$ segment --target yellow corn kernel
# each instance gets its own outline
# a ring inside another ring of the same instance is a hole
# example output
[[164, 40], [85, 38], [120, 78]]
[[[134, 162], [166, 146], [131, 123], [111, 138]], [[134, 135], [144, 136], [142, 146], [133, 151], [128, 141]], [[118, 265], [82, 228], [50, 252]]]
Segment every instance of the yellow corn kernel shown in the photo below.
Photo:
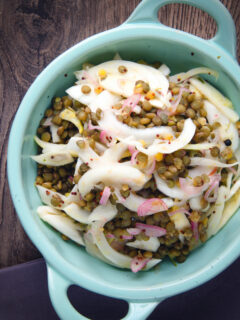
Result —
[[104, 90], [103, 87], [99, 86], [94, 89], [94, 90], [96, 94], [99, 94]]
[[155, 94], [154, 92], [150, 90], [150, 92], [149, 90], [145, 96], [145, 99], [148, 100], [154, 99], [156, 95]]
[[65, 195], [67, 198], [70, 194], [71, 193], [65, 193]]
[[163, 154], [161, 153], [157, 153], [155, 156], [156, 161], [162, 161], [163, 159]]
[[98, 74], [101, 80], [103, 80], [107, 77], [107, 73], [104, 69], [100, 69], [98, 72]]

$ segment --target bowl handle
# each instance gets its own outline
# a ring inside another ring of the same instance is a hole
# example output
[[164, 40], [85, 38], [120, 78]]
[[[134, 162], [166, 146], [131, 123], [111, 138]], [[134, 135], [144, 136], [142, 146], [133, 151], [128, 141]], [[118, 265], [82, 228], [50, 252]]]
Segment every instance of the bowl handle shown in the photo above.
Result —
[[226, 50], [236, 59], [236, 31], [234, 22], [229, 12], [223, 4], [218, 0], [143, 0], [136, 8], [124, 24], [135, 23], [156, 23], [160, 24], [162, 28], [168, 29], [170, 28], [160, 23], [158, 17], [158, 10], [165, 5], [173, 3], [182, 3], [190, 5], [198, 8], [206, 12], [214, 18], [217, 24], [218, 29], [216, 35], [211, 40], [205, 40], [218, 45]]
[[[50, 298], [54, 308], [61, 320], [90, 320], [79, 313], [72, 305], [69, 300], [67, 295], [67, 291], [70, 285], [72, 285], [71, 281], [65, 278], [53, 268], [47, 264], [48, 281], [48, 285]], [[127, 315], [121, 320], [145, 320], [148, 316], [162, 300], [151, 302], [137, 302], [127, 301], [129, 304], [129, 309]]]

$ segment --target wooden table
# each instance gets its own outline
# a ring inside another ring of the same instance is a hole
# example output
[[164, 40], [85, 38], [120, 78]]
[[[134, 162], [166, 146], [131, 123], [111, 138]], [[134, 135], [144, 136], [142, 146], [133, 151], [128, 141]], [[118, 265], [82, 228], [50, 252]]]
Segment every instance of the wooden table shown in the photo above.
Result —
[[[70, 47], [82, 40], [96, 33], [115, 27], [124, 22], [136, 6], [141, 0], [74, 0], [70, 1], [60, 0], [47, 1], [3, 0], [0, 4], [0, 127], [0, 152], [1, 156], [0, 179], [0, 268], [9, 266], [35, 259], [42, 256], [27, 237], [18, 220], [11, 199], [8, 186], [6, 172], [7, 149], [8, 137], [15, 113], [25, 93], [38, 74], [57, 56]], [[209, 38], [213, 36], [216, 30], [216, 25], [211, 17], [197, 9], [183, 5], [170, 5], [161, 9], [159, 15], [161, 21], [170, 26], [195, 34], [204, 38]], [[234, 18], [237, 30], [238, 44], [238, 57], [240, 60], [240, 7], [239, 0], [222, 0]]]

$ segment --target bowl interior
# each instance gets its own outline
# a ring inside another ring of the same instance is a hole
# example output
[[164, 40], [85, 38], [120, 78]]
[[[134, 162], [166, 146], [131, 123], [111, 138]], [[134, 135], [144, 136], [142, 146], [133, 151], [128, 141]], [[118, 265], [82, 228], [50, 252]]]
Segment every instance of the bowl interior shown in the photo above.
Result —
[[[217, 58], [217, 49], [215, 58], [208, 55], [207, 51], [203, 50], [201, 46], [197, 49], [196, 42], [181, 43], [176, 36], [175, 41], [166, 37], [161, 39], [157, 35], [153, 35], [124, 38], [109, 41], [106, 34], [105, 39], [100, 42], [95, 40], [94, 51], [90, 47], [92, 41], [76, 46], [60, 57], [43, 72], [28, 92], [28, 97], [20, 108], [19, 113], [24, 109], [25, 113], [24, 119], [20, 119], [19, 115], [14, 126], [14, 135], [18, 135], [22, 141], [21, 156], [19, 166], [19, 171], [25, 203], [27, 210], [21, 210], [18, 206], [18, 213], [27, 232], [31, 234], [31, 224], [35, 224], [35, 235], [30, 235], [36, 246], [41, 248], [42, 254], [50, 261], [50, 257], [40, 245], [43, 238], [48, 240], [48, 252], [54, 252], [61, 256], [65, 264], [61, 266], [63, 273], [67, 274], [73, 270], [77, 272], [76, 283], [87, 287], [86, 281], [83, 283], [82, 278], [92, 280], [103, 286], [131, 291], [136, 289], [140, 292], [144, 291], [147, 298], [149, 289], [165, 290], [165, 288], [181, 282], [192, 281], [192, 287], [200, 284], [201, 280], [196, 275], [204, 272], [210, 266], [214, 267], [215, 263], [221, 259], [223, 252], [227, 252], [234, 243], [239, 240], [240, 228], [240, 215], [236, 214], [222, 231], [192, 253], [184, 264], [179, 264], [176, 268], [170, 261], [164, 261], [158, 269], [147, 272], [142, 272], [136, 275], [128, 271], [112, 267], [92, 257], [82, 248], [71, 242], [66, 242], [62, 240], [58, 233], [41, 221], [36, 214], [36, 208], [41, 202], [34, 184], [36, 173], [36, 164], [30, 159], [30, 155], [36, 154], [37, 149], [33, 139], [40, 120], [46, 108], [50, 105], [52, 97], [64, 94], [64, 90], [71, 86], [75, 80], [73, 72], [80, 69], [83, 62], [88, 61], [95, 64], [112, 59], [114, 53], [119, 52], [123, 59], [136, 61], [142, 58], [149, 62], [160, 61], [168, 65], [173, 73], [184, 71], [197, 66], [207, 66], [218, 71], [219, 79], [208, 78], [211, 82], [233, 101], [236, 109], [240, 98], [239, 85], [229, 73], [226, 66], [221, 65], [222, 56]], [[14, 148], [12, 143], [9, 148]], [[13, 193], [18, 194], [15, 189]], [[178, 289], [176, 293], [182, 290]]]

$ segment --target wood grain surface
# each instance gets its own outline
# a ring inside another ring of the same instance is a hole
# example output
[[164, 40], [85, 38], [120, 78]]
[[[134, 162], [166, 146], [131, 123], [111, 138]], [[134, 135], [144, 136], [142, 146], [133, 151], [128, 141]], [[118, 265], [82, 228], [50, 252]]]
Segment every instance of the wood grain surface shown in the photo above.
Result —
[[[96, 33], [115, 27], [124, 22], [141, 0], [74, 0], [70, 1], [62, 0], [0, 0], [0, 153], [1, 157], [0, 168], [0, 268], [28, 261], [39, 257], [41, 255], [28, 238], [21, 226], [15, 212], [9, 191], [6, 173], [6, 169], [8, 136], [15, 113], [25, 93], [38, 74], [57, 56], [70, 47], [82, 40]], [[160, 10], [159, 17], [164, 24], [195, 34], [204, 38], [211, 38], [216, 31], [216, 25], [211, 17], [195, 8], [184, 5], [168, 5]], [[222, 0], [224, 4], [233, 16], [237, 28], [238, 48], [238, 58], [240, 58], [240, 5], [239, 0]]]

